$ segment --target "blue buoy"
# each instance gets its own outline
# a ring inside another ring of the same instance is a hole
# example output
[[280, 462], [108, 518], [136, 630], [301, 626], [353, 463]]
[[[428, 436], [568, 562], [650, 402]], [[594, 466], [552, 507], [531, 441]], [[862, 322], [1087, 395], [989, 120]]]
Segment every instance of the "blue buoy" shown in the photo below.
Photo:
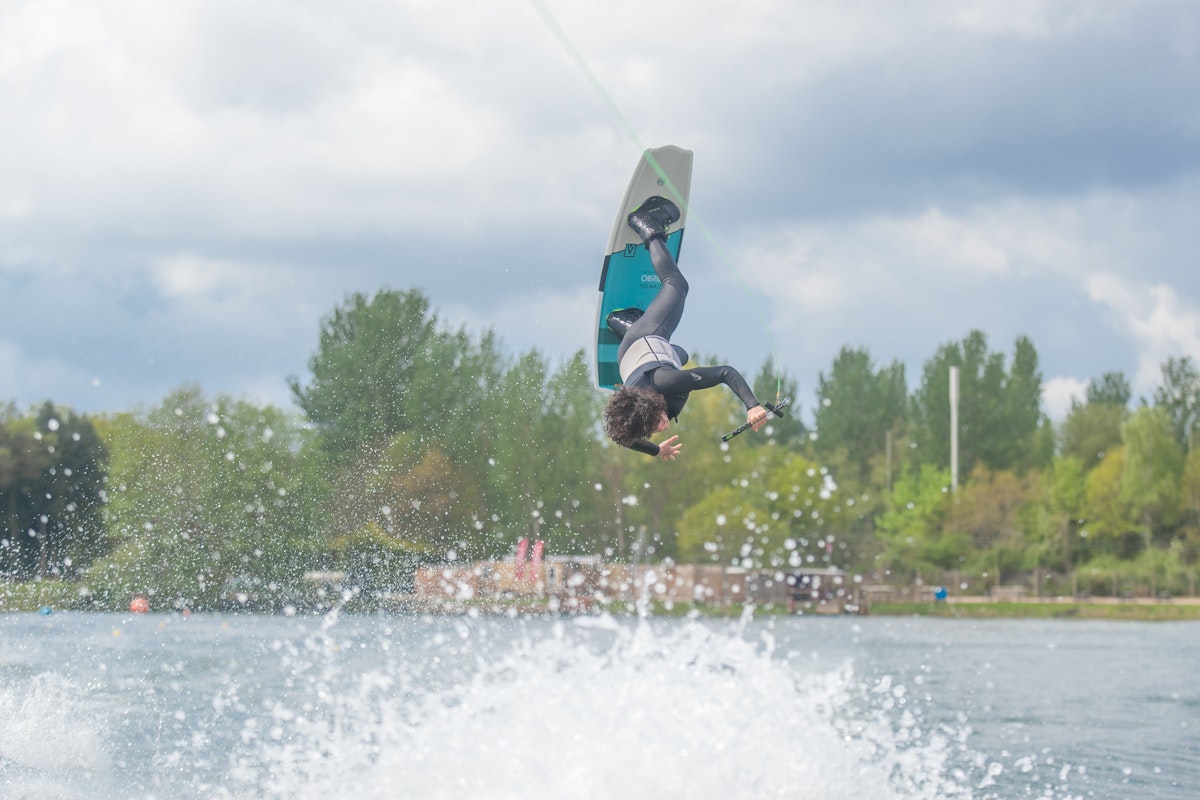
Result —
[[39, 608], [39, 614], [43, 616], [48, 616], [53, 613], [53, 609], [49, 605], [44, 605]]

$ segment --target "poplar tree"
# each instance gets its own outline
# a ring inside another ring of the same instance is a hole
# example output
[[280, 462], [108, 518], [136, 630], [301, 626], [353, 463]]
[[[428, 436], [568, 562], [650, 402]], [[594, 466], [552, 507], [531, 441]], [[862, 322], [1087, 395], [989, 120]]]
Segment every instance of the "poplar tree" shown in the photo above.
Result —
[[1105, 373], [1098, 378], [1090, 381], [1086, 393], [1086, 400], [1088, 404], [1102, 404], [1127, 407], [1132, 396], [1132, 392], [1130, 384], [1123, 372], [1116, 371]]
[[1128, 381], [1121, 372], [1110, 372], [1090, 382], [1084, 404], [1072, 398], [1071, 408], [1059, 431], [1061, 456], [1078, 458], [1085, 470], [1090, 470], [1099, 464], [1106, 453], [1121, 445], [1121, 426], [1128, 415], [1127, 405], [1131, 394]]
[[886, 451], [888, 433], [898, 434], [906, 423], [907, 391], [903, 364], [895, 361], [889, 366], [877, 369], [867, 350], [844, 347], [834, 361], [829, 374], [819, 373], [815, 416], [817, 436], [815, 443], [815, 452], [826, 458], [840, 454], [840, 459], [860, 484], [869, 474], [872, 460]]
[[372, 298], [355, 293], [322, 321], [317, 352], [309, 359], [310, 380], [304, 386], [296, 377], [288, 381], [297, 403], [317, 429], [324, 452], [336, 461], [353, 460], [364, 447], [383, 448], [398, 433], [414, 430], [432, 432], [460, 419], [462, 404], [470, 402], [479, 390], [470, 391], [472, 380], [461, 367], [468, 350], [465, 333], [440, 331], [426, 297], [418, 290], [403, 292], [382, 289]]
[[1154, 393], [1154, 404], [1168, 415], [1173, 436], [1182, 445], [1189, 447], [1194, 446], [1195, 429], [1200, 420], [1200, 371], [1190, 356], [1169, 358], [1162, 366], [1162, 381]]
[[960, 371], [958, 419], [959, 465], [960, 475], [969, 475], [978, 462], [992, 470], [1023, 469], [1045, 465], [1051, 453], [1039, 442], [1039, 434], [1046, 424], [1040, 410], [1041, 379], [1034, 347], [1026, 337], [1017, 338], [1012, 368], [1006, 368], [1003, 354], [989, 351], [985, 334], [975, 330], [962, 341], [943, 345], [925, 365], [922, 383], [913, 398], [913, 412], [921, 461], [945, 468], [950, 464], [950, 423], [949, 368], [956, 365]]

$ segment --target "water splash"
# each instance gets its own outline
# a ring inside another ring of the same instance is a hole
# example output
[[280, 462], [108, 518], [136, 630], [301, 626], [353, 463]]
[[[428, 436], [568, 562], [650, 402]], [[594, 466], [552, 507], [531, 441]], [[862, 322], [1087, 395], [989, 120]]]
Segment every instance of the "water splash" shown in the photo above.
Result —
[[276, 707], [257, 731], [269, 728], [255, 763], [241, 763], [228, 798], [250, 790], [281, 798], [443, 798], [471, 796], [494, 798], [753, 798], [805, 796], [827, 798], [974, 798], [967, 771], [949, 765], [972, 757], [965, 747], [966, 731], [924, 732], [913, 712], [898, 702], [902, 690], [861, 681], [848, 665], [832, 672], [798, 675], [787, 661], [777, 657], [769, 633], [754, 641], [741, 635], [740, 624], [721, 632], [703, 624], [661, 629], [645, 620], [627, 625], [605, 618], [558, 623], [539, 639], [526, 632], [506, 649], [492, 653], [484, 630], [464, 624], [438, 643], [444, 650], [474, 653], [476, 663], [454, 685], [429, 693], [421, 676], [386, 669], [350, 678], [330, 666], [313, 685], [311, 712]]
[[48, 672], [37, 676], [22, 685], [0, 687], [0, 786], [19, 787], [18, 797], [28, 800], [71, 800], [88, 796], [88, 788], [96, 780], [106, 780], [110, 773], [111, 761], [95, 717], [83, 713], [75, 700], [82, 691], [74, 682]]
[[[0, 620], [0, 630], [20, 645], [0, 655], [0, 797], [84, 800], [292, 799], [618, 797], [622, 800], [685, 796], [696, 800], [783, 797], [992, 800], [1030, 797], [1075, 800], [1082, 786], [1090, 797], [1123, 798], [1131, 785], [1153, 785], [1161, 797], [1192, 797], [1182, 788], [1172, 795], [1136, 756], [1122, 756], [1138, 769], [1114, 789], [1096, 762], [1068, 762], [1050, 749], [1009, 735], [1006, 720], [967, 702], [980, 689], [957, 686], [977, 675], [966, 650], [958, 672], [927, 672], [905, 657], [944, 637], [929, 627], [801, 620], [617, 618], [363, 617], [335, 611], [321, 618], [58, 615], [49, 623], [33, 616]], [[1182, 755], [1167, 766], [1173, 775], [1191, 757]], [[1011, 696], [1000, 704], [1020, 708]]]

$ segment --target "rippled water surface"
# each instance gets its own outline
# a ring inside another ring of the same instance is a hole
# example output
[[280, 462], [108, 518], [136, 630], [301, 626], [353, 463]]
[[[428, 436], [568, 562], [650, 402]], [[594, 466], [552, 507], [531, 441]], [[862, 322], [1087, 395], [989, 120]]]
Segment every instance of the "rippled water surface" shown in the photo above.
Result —
[[1080, 798], [1200, 798], [1200, 624], [789, 617], [730, 621], [585, 618], [153, 616], [59, 614], [0, 616], [0, 797], [9, 798], [556, 798]]

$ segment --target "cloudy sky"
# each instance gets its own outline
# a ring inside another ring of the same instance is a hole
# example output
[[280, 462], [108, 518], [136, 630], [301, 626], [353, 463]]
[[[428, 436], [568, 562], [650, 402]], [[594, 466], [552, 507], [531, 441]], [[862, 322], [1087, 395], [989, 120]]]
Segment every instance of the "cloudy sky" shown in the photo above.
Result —
[[305, 377], [322, 319], [352, 292], [420, 288], [447, 326], [496, 331], [511, 354], [538, 348], [555, 362], [590, 343], [599, 264], [618, 203], [642, 147], [671, 143], [695, 150], [692, 222], [680, 262], [693, 287], [679, 342], [755, 373], [774, 350], [807, 399], [843, 345], [867, 348], [879, 365], [902, 360], [912, 386], [937, 347], [981, 328], [993, 349], [1010, 355], [1016, 336], [1030, 336], [1040, 356], [1048, 411], [1057, 416], [1092, 377], [1123, 370], [1139, 396], [1151, 394], [1167, 357], [1200, 354], [1200, 5], [1190, 2], [988, 0], [708, 2], [469, 0], [449, 6], [432, 0], [175, 0], [0, 0], [0, 399], [25, 408], [47, 398], [85, 413], [151, 407], [183, 382], [263, 403], [291, 405], [287, 376]]

